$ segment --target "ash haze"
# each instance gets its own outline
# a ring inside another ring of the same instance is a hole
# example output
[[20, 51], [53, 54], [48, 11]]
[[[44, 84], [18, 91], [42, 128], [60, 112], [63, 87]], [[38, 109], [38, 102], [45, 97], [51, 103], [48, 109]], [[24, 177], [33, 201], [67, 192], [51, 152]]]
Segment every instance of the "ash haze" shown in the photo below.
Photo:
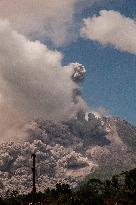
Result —
[[[135, 109], [136, 111], [134, 102], [136, 98], [135, 89], [136, 84], [135, 75], [135, 63], [136, 59], [131, 54], [135, 54], [135, 13], [132, 15], [121, 10], [124, 1], [108, 0], [59, 0], [61, 1], [53, 0], [49, 1], [45, 0], [32, 0], [28, 1], [24, 0], [20, 1], [16, 0], [1, 0], [0, 3], [0, 95], [0, 134], [4, 140], [6, 135], [8, 140], [12, 136], [18, 136], [19, 128], [25, 136], [23, 125], [28, 121], [37, 118], [41, 118], [57, 120], [62, 120], [74, 115], [77, 111], [82, 109], [88, 111], [90, 106], [95, 107], [102, 107], [102, 110], [110, 109], [112, 113], [128, 119], [133, 122], [136, 118], [132, 114]], [[74, 65], [73, 62], [78, 62], [84, 65], [87, 70], [87, 76], [82, 83], [73, 80]], [[131, 12], [134, 4], [127, 3]], [[94, 40], [105, 46], [100, 48], [99, 44], [93, 42]], [[116, 57], [115, 48], [119, 50], [117, 54], [118, 60]], [[111, 50], [107, 52], [105, 45]], [[127, 63], [122, 63], [127, 59]], [[130, 72], [126, 69], [130, 67]], [[100, 25], [103, 25], [100, 31]], [[82, 96], [78, 95], [82, 92]], [[116, 21], [113, 21], [114, 16]], [[125, 51], [129, 52], [130, 54], [124, 52]], [[108, 47], [112, 45], [115, 47]], [[130, 75], [126, 74], [128, 71]]]
[[17, 0], [0, 0], [0, 15], [1, 19], [8, 19], [11, 24], [13, 28], [32, 39], [37, 39], [44, 40], [45, 38], [50, 39], [55, 46], [58, 46], [75, 40], [79, 34], [76, 32], [79, 22], [75, 18], [75, 14], [80, 11], [82, 11], [84, 7], [90, 6], [94, 3], [101, 0], [84, 0], [86, 1], [78, 0], [58, 0], [44, 0], [21, 0], [21, 2]]

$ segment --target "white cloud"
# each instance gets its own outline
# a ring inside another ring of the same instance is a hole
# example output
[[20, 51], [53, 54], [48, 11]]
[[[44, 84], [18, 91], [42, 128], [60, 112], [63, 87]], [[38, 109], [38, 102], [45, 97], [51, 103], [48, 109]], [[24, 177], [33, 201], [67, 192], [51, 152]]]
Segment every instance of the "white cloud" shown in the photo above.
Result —
[[95, 16], [85, 19], [83, 19], [83, 25], [80, 31], [81, 36], [88, 39], [97, 41], [103, 45], [113, 45], [115, 48], [120, 50], [129, 52], [133, 54], [136, 54], [136, 21], [130, 18], [126, 17], [122, 15], [118, 12], [110, 10], [111, 11], [101, 10], [99, 16]]

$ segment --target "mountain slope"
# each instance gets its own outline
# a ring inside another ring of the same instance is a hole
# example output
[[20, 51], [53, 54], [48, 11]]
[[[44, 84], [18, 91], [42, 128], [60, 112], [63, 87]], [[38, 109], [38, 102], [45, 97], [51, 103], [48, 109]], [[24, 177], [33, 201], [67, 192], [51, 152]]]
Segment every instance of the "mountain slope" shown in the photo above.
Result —
[[98, 118], [93, 114], [89, 113], [87, 121], [84, 112], [79, 112], [77, 117], [64, 122], [57, 122], [38, 120], [34, 121], [29, 124], [29, 129], [27, 130], [28, 136], [23, 143], [6, 143], [0, 145], [0, 194], [6, 193], [9, 190], [18, 190], [23, 193], [26, 192], [31, 191], [31, 181], [32, 177], [31, 170], [32, 163], [31, 159], [31, 155], [34, 151], [36, 153], [37, 183], [37, 189], [42, 191], [49, 186], [54, 186], [58, 181], [62, 181], [66, 183], [70, 183], [73, 187], [77, 186], [86, 176], [94, 176], [107, 177], [118, 172], [136, 167], [136, 128], [125, 121], [118, 118], [108, 118], [104, 117]]

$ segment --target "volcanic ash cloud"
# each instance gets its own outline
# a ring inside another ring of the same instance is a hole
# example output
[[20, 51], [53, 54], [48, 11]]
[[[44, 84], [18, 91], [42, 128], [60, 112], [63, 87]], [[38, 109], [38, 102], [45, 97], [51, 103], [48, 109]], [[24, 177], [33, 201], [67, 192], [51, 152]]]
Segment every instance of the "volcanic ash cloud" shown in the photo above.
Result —
[[59, 51], [53, 50], [48, 49], [46, 45], [43, 44], [38, 41], [31, 41], [11, 28], [11, 27], [7, 21], [0, 21], [0, 86], [0, 90], [1, 98], [14, 110], [22, 116], [27, 119], [42, 118], [48, 119], [59, 120], [67, 118], [70, 113], [82, 107], [87, 107], [84, 101], [79, 94], [76, 100], [76, 103], [74, 102], [73, 97], [74, 90], [79, 89], [78, 85], [73, 79], [74, 73], [79, 79], [80, 73], [83, 75], [82, 66], [80, 64], [76, 64], [78, 69], [75, 68], [75, 64], [71, 64], [65, 67], [62, 66], [61, 63], [63, 56]]

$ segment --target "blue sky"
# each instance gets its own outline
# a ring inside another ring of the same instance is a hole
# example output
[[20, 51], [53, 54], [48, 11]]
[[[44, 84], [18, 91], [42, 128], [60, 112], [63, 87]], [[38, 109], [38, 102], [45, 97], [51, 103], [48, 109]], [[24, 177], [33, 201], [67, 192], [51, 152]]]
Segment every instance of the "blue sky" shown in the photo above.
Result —
[[[66, 64], [72, 62], [77, 61], [81, 63], [86, 67], [87, 71], [87, 75], [82, 85], [82, 90], [84, 98], [87, 100], [88, 104], [94, 107], [104, 107], [110, 111], [112, 115], [118, 116], [127, 120], [132, 123], [136, 125], [136, 56], [132, 54], [126, 52], [122, 52], [115, 49], [111, 46], [105, 47], [96, 42], [79, 38], [76, 42], [71, 44], [68, 46], [59, 49], [64, 53], [64, 58], [63, 63]], [[122, 14], [128, 17], [135, 19], [136, 17], [136, 0], [125, 0], [111, 1], [107, 1], [103, 1], [96, 3], [93, 7], [84, 9], [83, 14], [77, 17], [82, 19], [82, 18], [94, 15], [99, 13], [99, 11], [103, 9], [119, 11]]]

